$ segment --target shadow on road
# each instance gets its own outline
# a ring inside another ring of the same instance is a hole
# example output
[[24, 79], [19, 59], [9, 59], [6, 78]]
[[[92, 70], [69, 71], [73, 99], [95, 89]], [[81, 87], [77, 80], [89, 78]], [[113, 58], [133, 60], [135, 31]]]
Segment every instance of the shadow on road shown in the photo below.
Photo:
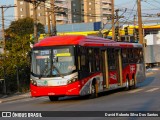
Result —
[[[46, 104], [57, 103], [55, 104], [62, 103], [76, 103], [82, 101], [90, 100], [92, 99], [88, 97], [90, 96], [70, 96], [66, 97], [60, 97], [58, 101], [50, 101], [48, 98], [48, 100], [43, 102], [42, 104]], [[100, 93], [99, 92], [98, 96], [99, 97], [94, 99], [98, 99], [100, 97], [102, 97], [112, 95], [115, 93], [122, 92], [124, 91], [124, 88], [118, 88], [120, 89], [112, 90]]]
[[143, 82], [138, 84], [137, 87], [143, 87], [148, 86], [154, 81], [155, 77], [147, 77]]

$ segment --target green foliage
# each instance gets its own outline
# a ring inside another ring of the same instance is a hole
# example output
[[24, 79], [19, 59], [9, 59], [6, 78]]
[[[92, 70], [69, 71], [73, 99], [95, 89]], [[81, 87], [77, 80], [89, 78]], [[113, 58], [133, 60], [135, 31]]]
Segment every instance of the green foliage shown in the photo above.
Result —
[[[30, 34], [33, 34], [33, 19], [29, 18], [23, 18], [25, 19], [21, 19], [12, 22], [8, 29], [5, 30], [6, 36], [6, 53], [2, 55], [1, 59], [0, 60], [0, 78], [5, 78], [7, 85], [7, 92], [13, 92], [17, 90], [17, 73], [18, 73], [20, 85], [20, 90], [24, 89], [29, 88], [29, 84], [30, 68], [30, 62], [29, 51], [31, 50], [30, 46], [30, 42], [32, 42], [30, 39]], [[38, 32], [40, 33], [44, 33], [44, 26], [41, 24], [39, 23], [37, 24], [38, 28]]]
[[[16, 36], [14, 35], [19, 36], [21, 36], [33, 34], [34, 30], [34, 23], [33, 19], [28, 17], [29, 18], [18, 19], [20, 20], [14, 21], [12, 22], [8, 29], [6, 29], [6, 36], [8, 36], [8, 35], [12, 37]], [[37, 30], [39, 33], [43, 33], [45, 32], [44, 30], [44, 26], [40, 23], [38, 23], [37, 26]]]

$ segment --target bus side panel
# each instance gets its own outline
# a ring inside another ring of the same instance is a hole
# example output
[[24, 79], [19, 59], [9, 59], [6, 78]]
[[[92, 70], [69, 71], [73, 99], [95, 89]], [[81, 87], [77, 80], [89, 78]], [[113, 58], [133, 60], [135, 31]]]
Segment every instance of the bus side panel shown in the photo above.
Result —
[[82, 87], [79, 94], [82, 96], [87, 95], [91, 93], [91, 87], [93, 79], [97, 79], [96, 80], [98, 84], [98, 92], [102, 92], [103, 90], [103, 78], [102, 73], [96, 73], [98, 74], [94, 74], [89, 77], [88, 77], [84, 79], [80, 80], [81, 81], [81, 85]]
[[145, 67], [143, 63], [141, 64], [137, 64], [136, 78], [138, 84], [138, 82], [143, 82], [145, 79], [146, 78], [145, 73]]
[[118, 82], [117, 77], [118, 79], [117, 75], [117, 72], [115, 71], [109, 71], [109, 84], [117, 84]]
[[124, 68], [123, 69], [123, 73], [122, 71], [123, 75], [123, 83], [127, 82], [126, 81], [127, 76], [129, 80], [132, 80], [133, 78], [133, 74], [135, 76], [137, 72], [137, 68], [136, 64], [129, 64]]

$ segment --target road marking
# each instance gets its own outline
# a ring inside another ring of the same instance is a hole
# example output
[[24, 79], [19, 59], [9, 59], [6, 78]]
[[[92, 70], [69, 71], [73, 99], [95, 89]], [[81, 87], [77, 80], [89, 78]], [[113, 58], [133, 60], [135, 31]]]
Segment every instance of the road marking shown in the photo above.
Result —
[[145, 91], [148, 92], [152, 92], [158, 90], [160, 88], [152, 88], [152, 89]]
[[144, 89], [136, 89], [128, 92], [129, 93], [135, 93], [140, 91]]

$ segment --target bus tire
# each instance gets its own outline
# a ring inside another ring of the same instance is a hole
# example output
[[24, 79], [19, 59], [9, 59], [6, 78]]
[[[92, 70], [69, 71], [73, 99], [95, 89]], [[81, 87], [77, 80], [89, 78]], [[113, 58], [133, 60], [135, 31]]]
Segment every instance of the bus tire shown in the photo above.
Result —
[[128, 76], [126, 79], [126, 83], [125, 90], [130, 90], [130, 82]]
[[136, 87], [136, 81], [134, 76], [132, 79], [132, 89], [135, 89]]
[[91, 93], [89, 97], [90, 99], [94, 99], [94, 98], [98, 97], [98, 94], [96, 90], [96, 84], [92, 84], [91, 89]]
[[57, 96], [49, 96], [50, 101], [58, 101], [59, 97]]

